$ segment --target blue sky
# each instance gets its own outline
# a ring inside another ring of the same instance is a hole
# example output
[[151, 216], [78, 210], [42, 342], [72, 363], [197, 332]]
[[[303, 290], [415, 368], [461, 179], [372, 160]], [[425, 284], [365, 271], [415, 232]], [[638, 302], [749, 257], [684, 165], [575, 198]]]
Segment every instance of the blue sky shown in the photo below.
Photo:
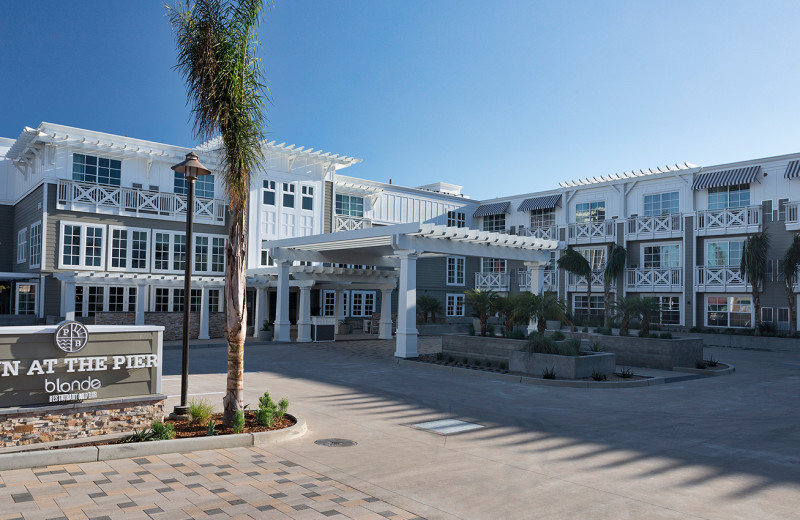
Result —
[[[465, 186], [465, 194], [481, 199], [557, 187], [557, 181], [688, 161], [704, 166], [800, 151], [798, 39], [799, 2], [664, 2], [618, 1], [596, 2], [470, 1], [277, 0], [260, 28], [261, 56], [270, 85], [269, 138], [364, 159], [363, 163], [344, 171], [355, 176], [413, 186], [441, 180]], [[185, 146], [195, 146], [182, 80], [171, 68], [175, 60], [174, 42], [160, 1], [135, 2], [5, 2], [0, 5], [0, 137], [16, 137], [24, 127], [46, 121]]]

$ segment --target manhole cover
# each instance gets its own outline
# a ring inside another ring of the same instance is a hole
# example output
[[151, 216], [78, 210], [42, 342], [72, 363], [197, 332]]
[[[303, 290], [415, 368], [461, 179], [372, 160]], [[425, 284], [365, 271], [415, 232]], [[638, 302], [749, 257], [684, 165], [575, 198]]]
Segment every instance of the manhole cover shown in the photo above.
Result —
[[414, 424], [411, 427], [442, 435], [449, 435], [484, 428], [485, 426], [479, 424], [471, 423], [454, 419], [447, 419]]
[[315, 444], [328, 447], [348, 447], [355, 446], [357, 443], [351, 440], [338, 438], [332, 438], [328, 439], [324, 439], [316, 440]]

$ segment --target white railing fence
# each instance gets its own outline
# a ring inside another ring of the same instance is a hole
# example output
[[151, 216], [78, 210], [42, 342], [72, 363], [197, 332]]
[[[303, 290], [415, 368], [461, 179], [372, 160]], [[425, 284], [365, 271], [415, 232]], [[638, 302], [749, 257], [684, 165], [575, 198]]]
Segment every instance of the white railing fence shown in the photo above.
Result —
[[613, 240], [615, 233], [614, 221], [607, 220], [605, 221], [596, 221], [581, 223], [573, 223], [568, 225], [568, 240], [587, 240], [591, 241], [606, 240]]
[[[568, 285], [578, 287], [586, 287], [587, 281], [585, 276], [579, 276], [575, 274], [570, 272], [568, 275]], [[594, 269], [591, 274], [592, 286], [604, 286], [604, 270], [600, 269]]]
[[640, 216], [629, 218], [627, 222], [627, 233], [635, 235], [642, 234], [660, 234], [676, 232], [680, 232], [682, 227], [680, 214], [672, 214], [674, 215], [650, 216]]
[[724, 289], [728, 288], [749, 290], [749, 284], [744, 274], [739, 267], [729, 266], [698, 266], [696, 272], [696, 281], [697, 285], [707, 288]]
[[677, 268], [655, 268], [651, 269], [643, 268], [632, 268], [626, 269], [626, 286], [630, 289], [666, 289], [671, 288], [677, 290], [681, 290], [683, 269], [679, 267]]
[[763, 208], [759, 205], [742, 208], [715, 210], [703, 210], [697, 212], [696, 225], [697, 230], [705, 232], [724, 231], [732, 228], [739, 229], [750, 227], [760, 228], [762, 220], [761, 216]]
[[356, 230], [370, 228], [372, 227], [371, 220], [361, 217], [335, 215], [335, 224], [334, 228], [335, 232]]
[[505, 272], [487, 273], [477, 272], [475, 275], [475, 285], [476, 289], [485, 290], [504, 291], [508, 291], [509, 289], [510, 278], [509, 273]]

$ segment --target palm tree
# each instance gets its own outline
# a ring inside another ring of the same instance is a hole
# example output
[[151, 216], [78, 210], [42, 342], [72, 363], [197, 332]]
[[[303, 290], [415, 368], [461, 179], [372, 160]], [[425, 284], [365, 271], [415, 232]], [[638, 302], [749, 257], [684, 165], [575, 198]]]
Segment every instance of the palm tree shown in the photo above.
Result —
[[784, 255], [782, 268], [784, 276], [784, 285], [790, 312], [789, 318], [790, 324], [790, 330], [793, 334], [797, 330], [796, 303], [796, 296], [794, 292], [794, 287], [798, 280], [798, 269], [800, 269], [800, 235], [795, 235], [792, 243]]
[[480, 323], [480, 334], [486, 337], [488, 316], [494, 311], [494, 302], [498, 295], [493, 291], [483, 291], [479, 289], [465, 291], [465, 298], [466, 302], [472, 309], [473, 315], [479, 319]]
[[613, 318], [620, 320], [620, 328], [619, 332], [620, 336], [627, 336], [629, 331], [630, 321], [634, 318], [639, 318], [641, 306], [640, 298], [637, 296], [622, 296], [617, 298], [614, 304], [614, 310], [615, 312]]
[[184, 76], [188, 96], [194, 118], [194, 134], [203, 142], [218, 136], [220, 158], [218, 169], [222, 174], [229, 203], [230, 229], [226, 249], [225, 295], [226, 301], [226, 330], [228, 346], [227, 385], [223, 401], [225, 422], [230, 424], [244, 403], [243, 370], [246, 315], [245, 296], [246, 241], [245, 228], [251, 177], [263, 161], [262, 143], [265, 137], [263, 113], [267, 90], [259, 59], [254, 55], [258, 45], [255, 32], [263, 12], [263, 0], [196, 0], [195, 4], [181, 3], [167, 8], [169, 20], [175, 32], [177, 55], [176, 69]]
[[537, 330], [540, 334], [544, 334], [546, 327], [546, 321], [551, 320], [557, 320], [562, 321], [566, 320], [566, 305], [555, 296], [552, 292], [548, 292], [538, 295], [527, 292], [518, 294], [516, 313], [522, 321], [528, 321], [535, 320], [537, 323]]
[[649, 335], [651, 322], [658, 319], [660, 311], [660, 306], [657, 300], [651, 297], [640, 297], [637, 304], [638, 310], [638, 315], [641, 320], [641, 335], [645, 337]]
[[755, 326], [754, 335], [759, 336], [761, 333], [759, 329], [761, 324], [760, 309], [761, 308], [759, 287], [765, 281], [767, 274], [768, 251], [770, 244], [770, 236], [766, 231], [762, 233], [751, 235], [744, 241], [740, 266], [742, 273], [747, 277], [747, 281], [751, 284], [752, 297], [755, 315]]
[[587, 281], [587, 315], [589, 314], [591, 307], [592, 268], [588, 260], [580, 253], [568, 247], [557, 261], [558, 267], [578, 276], [584, 276]]
[[441, 301], [435, 297], [430, 295], [422, 295], [417, 300], [417, 305], [423, 313], [424, 322], [428, 323], [428, 314], [430, 313], [433, 321], [435, 322], [437, 312], [441, 314], [442, 306]]
[[610, 297], [611, 285], [618, 279], [624, 270], [627, 254], [626, 250], [623, 246], [616, 244], [612, 244], [609, 248], [607, 261], [604, 271], [604, 326], [608, 328], [611, 324], [611, 304]]

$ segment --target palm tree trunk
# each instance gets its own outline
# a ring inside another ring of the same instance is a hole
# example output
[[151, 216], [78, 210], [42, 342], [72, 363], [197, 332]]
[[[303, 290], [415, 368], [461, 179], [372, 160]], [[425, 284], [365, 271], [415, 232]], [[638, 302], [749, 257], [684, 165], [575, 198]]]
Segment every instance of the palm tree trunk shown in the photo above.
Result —
[[609, 306], [610, 294], [610, 282], [606, 281], [604, 284], [604, 327], [610, 328], [611, 324], [610, 305]]
[[790, 332], [794, 334], [797, 330], [796, 321], [796, 297], [792, 289], [792, 284], [785, 286], [786, 291], [788, 307], [789, 307], [789, 326]]
[[752, 283], [752, 292], [754, 311], [754, 336], [760, 336], [761, 332], [759, 327], [761, 323], [760, 318], [760, 295], [758, 289], [757, 283]]
[[228, 360], [226, 394], [223, 400], [224, 411], [223, 422], [228, 425], [232, 423], [238, 411], [243, 409], [244, 389], [243, 373], [244, 355], [244, 347], [246, 335], [246, 280], [245, 276], [247, 245], [244, 230], [245, 213], [241, 208], [234, 209], [226, 252], [227, 269], [225, 281], [226, 317], [228, 340]]

